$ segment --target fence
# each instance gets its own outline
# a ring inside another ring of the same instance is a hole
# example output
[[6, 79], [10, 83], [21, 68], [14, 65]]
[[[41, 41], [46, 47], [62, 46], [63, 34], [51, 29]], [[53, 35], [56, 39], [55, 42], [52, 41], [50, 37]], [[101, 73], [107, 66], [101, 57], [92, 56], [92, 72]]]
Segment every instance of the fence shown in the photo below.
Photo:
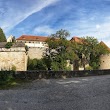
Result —
[[17, 71], [15, 72], [15, 76], [16, 78], [25, 79], [39, 79], [46, 78], [44, 79], [57, 78], [66, 78], [81, 77], [91, 76], [104, 75], [110, 75], [110, 69], [106, 70], [90, 70], [76, 71], [35, 71], [37, 70], [33, 71], [35, 70], [31, 71]]

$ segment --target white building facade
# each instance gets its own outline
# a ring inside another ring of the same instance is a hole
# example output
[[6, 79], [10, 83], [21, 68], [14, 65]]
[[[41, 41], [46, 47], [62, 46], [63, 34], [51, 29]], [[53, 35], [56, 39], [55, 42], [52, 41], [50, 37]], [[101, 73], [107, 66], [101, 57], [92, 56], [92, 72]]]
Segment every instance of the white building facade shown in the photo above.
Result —
[[46, 43], [46, 39], [47, 41], [48, 37], [38, 36], [24, 35], [23, 35], [15, 40], [17, 41], [15, 42], [21, 42], [25, 43], [25, 44], [28, 48], [28, 55], [31, 59], [38, 58], [36, 59], [41, 59], [42, 58], [44, 53], [46, 49], [47, 47], [48, 49], [48, 45]]
[[47, 47], [47, 45], [45, 41], [49, 38], [48, 37], [38, 36], [24, 35], [23, 35], [15, 40], [17, 41], [15, 42], [22, 42], [26, 44], [24, 45], [27, 45], [30, 49], [30, 47], [32, 48], [36, 47], [35, 48], [39, 47], [37, 48], [42, 48]]

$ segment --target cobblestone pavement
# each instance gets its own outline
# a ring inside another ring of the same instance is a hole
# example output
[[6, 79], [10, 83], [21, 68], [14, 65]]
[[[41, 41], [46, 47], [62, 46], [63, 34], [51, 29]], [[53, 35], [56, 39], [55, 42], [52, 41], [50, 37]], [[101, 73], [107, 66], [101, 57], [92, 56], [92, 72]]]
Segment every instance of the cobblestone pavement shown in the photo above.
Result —
[[0, 90], [0, 110], [110, 110], [110, 75], [106, 75], [105, 76], [101, 76], [83, 77], [79, 78], [59, 79], [52, 79], [44, 80], [46, 79], [40, 80], [36, 80], [31, 83], [25, 84], [24, 83], [21, 87], [8, 90]]

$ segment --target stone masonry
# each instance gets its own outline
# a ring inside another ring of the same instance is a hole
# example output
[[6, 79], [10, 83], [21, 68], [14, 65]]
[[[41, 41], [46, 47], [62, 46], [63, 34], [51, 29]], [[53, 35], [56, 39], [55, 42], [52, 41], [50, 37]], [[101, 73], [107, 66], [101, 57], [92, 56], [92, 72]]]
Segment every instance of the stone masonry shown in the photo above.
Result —
[[5, 45], [8, 43], [5, 42], [1, 42], [0, 45], [0, 70], [12, 70], [12, 66], [13, 67], [17, 70], [15, 71], [26, 71], [27, 69], [27, 60], [28, 56], [27, 58], [27, 53], [25, 49], [25, 44], [21, 43], [13, 43], [13, 46], [12, 47], [7, 49], [6, 47], [5, 49]]
[[15, 66], [17, 71], [26, 71], [27, 69], [27, 57], [25, 52], [0, 52], [0, 71], [1, 69], [4, 70], [11, 70], [13, 66]]
[[46, 48], [31, 48], [33, 47], [29, 48], [28, 53], [29, 58], [31, 59], [38, 58], [36, 59], [41, 59], [43, 56], [45, 52]]
[[105, 54], [107, 55], [101, 55], [100, 60], [100, 69], [110, 69], [110, 54]]

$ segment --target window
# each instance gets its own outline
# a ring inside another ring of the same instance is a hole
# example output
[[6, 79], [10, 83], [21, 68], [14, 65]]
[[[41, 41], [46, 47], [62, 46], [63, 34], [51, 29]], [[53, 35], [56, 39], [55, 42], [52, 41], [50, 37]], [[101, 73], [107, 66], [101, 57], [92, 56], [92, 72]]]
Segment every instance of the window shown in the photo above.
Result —
[[41, 42], [44, 44], [46, 44], [46, 42]]
[[39, 44], [41, 43], [37, 41], [35, 43]]

